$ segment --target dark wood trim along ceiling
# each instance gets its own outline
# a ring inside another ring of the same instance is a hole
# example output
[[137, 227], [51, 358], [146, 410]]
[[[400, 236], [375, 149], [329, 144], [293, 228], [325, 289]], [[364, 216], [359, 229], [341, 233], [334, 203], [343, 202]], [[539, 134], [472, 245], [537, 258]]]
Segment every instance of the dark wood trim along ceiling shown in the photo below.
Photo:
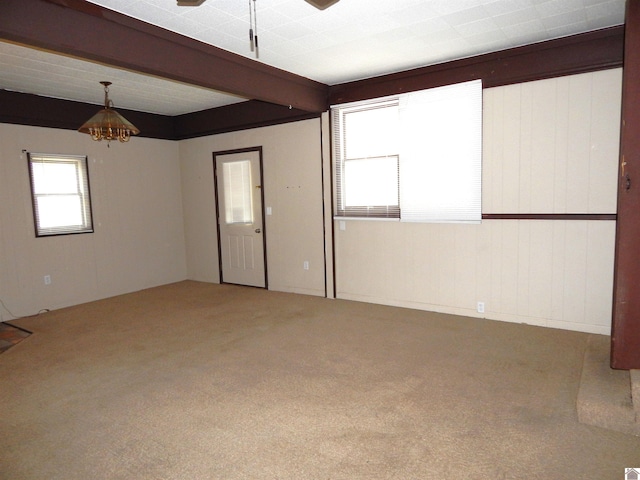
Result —
[[0, 38], [5, 40], [144, 73], [258, 100], [318, 113], [327, 110], [328, 86], [183, 36], [81, 0], [1, 0], [0, 5]]
[[484, 88], [492, 87], [611, 68], [621, 67], [623, 63], [624, 27], [618, 26], [587, 33], [510, 49], [460, 60], [444, 63], [332, 86], [328, 102], [332, 105], [392, 95], [478, 79], [482, 79]]
[[[0, 90], [0, 123], [36, 126], [74, 130], [78, 129], [83, 122], [104, 106], [45, 97], [36, 95]], [[141, 130], [140, 136], [144, 137], [164, 139], [174, 139], [174, 132], [173, 117], [134, 111], [125, 109], [117, 108], [117, 111]]]
[[[179, 140], [273, 125], [320, 117], [319, 113], [313, 113], [255, 100], [173, 117], [118, 108], [116, 110], [141, 130], [140, 137], [174, 140]], [[82, 122], [96, 113], [102, 106], [15, 92], [0, 90], [0, 123], [24, 125], [76, 130]]]

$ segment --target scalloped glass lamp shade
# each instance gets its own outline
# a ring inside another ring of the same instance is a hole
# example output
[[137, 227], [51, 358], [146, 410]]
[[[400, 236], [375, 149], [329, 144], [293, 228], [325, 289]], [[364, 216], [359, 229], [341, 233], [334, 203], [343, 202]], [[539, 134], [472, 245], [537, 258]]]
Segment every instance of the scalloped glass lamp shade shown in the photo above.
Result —
[[121, 142], [129, 142], [131, 135], [138, 135], [141, 131], [112, 108], [113, 104], [108, 97], [108, 87], [111, 82], [100, 82], [105, 87], [105, 107], [93, 116], [78, 129], [79, 132], [89, 134], [94, 141], [110, 140], [117, 140]]

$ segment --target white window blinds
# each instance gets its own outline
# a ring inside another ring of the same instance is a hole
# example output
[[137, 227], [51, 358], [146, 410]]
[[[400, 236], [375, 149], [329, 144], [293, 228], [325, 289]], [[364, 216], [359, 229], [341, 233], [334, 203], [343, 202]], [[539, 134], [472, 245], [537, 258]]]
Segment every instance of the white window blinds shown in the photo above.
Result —
[[410, 222], [479, 222], [481, 218], [482, 87], [479, 80], [380, 99], [341, 105], [333, 107], [333, 127], [336, 217], [373, 217], [396, 218]]
[[400, 181], [401, 187], [400, 200], [402, 221], [421, 222], [460, 222], [481, 220], [481, 168], [482, 146], [482, 94], [481, 81], [474, 81], [407, 94], [400, 97]]

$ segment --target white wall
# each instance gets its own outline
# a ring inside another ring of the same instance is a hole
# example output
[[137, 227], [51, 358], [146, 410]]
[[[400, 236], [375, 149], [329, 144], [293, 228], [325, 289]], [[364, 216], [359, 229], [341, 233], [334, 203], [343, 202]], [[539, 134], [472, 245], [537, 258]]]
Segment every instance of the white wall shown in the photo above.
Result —
[[[188, 275], [190, 279], [214, 282], [219, 281], [213, 166], [212, 152], [263, 146], [263, 186], [265, 207], [271, 207], [273, 215], [265, 216], [265, 226], [267, 249], [268, 288], [272, 290], [325, 296], [323, 205], [323, 160], [321, 152], [321, 119], [314, 119], [299, 122], [180, 141], [180, 151], [187, 253]], [[310, 270], [303, 270], [303, 261], [309, 261]]]
[[621, 103], [622, 69], [612, 69], [603, 71], [488, 89], [484, 89], [483, 144], [483, 213], [615, 213]]
[[[615, 228], [615, 221], [523, 220], [484, 220], [481, 225], [412, 224], [355, 220], [346, 222], [346, 231], [336, 230], [336, 269], [337, 297], [342, 298], [606, 334], [610, 334]], [[610, 70], [484, 90], [483, 175], [483, 213], [615, 213], [621, 93], [621, 69]], [[485, 314], [476, 313], [477, 302], [485, 302]]]
[[[87, 136], [74, 131], [4, 124], [0, 124], [0, 297], [11, 312], [19, 316], [35, 314], [42, 309], [54, 309], [186, 279], [186, 267], [178, 145], [174, 142], [134, 137], [128, 144], [94, 142]], [[22, 149], [34, 152], [78, 154], [88, 155], [94, 227], [95, 233], [35, 238], [27, 159]], [[0, 307], [1, 320], [13, 318], [5, 308]], [[44, 285], [43, 275], [51, 275], [52, 285]]]

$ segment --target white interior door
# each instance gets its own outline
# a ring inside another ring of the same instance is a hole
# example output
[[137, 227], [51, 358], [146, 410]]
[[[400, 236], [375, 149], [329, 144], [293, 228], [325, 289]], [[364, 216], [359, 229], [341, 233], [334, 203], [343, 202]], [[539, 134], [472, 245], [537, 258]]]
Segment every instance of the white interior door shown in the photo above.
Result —
[[262, 202], [261, 148], [238, 151], [214, 153], [214, 163], [216, 175], [216, 188], [221, 277], [221, 282], [260, 287], [266, 287], [265, 249]]

